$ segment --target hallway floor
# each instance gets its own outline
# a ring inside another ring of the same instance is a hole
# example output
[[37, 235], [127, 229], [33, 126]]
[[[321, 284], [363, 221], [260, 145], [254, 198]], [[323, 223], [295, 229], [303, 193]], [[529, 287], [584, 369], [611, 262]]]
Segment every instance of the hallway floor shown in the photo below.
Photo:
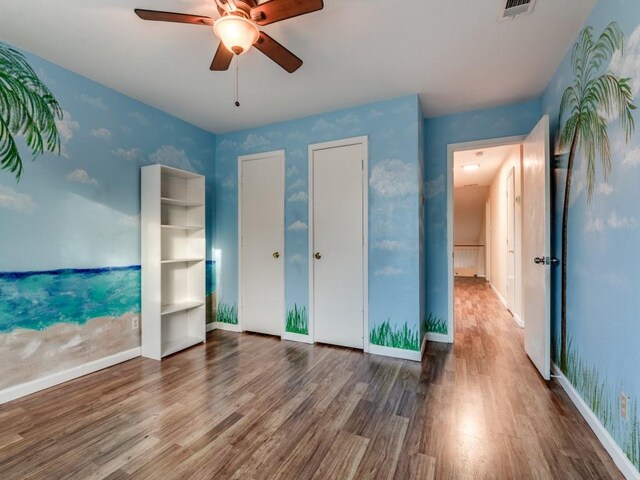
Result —
[[456, 279], [456, 346], [429, 343], [423, 364], [374, 356], [347, 349], [284, 342], [272, 337], [216, 331], [209, 334], [207, 343], [160, 362], [139, 358], [0, 407], [0, 479], [9, 480], [78, 478], [141, 479], [399, 479], [596, 479], [623, 478], [557, 382], [543, 383], [523, 351], [523, 334], [484, 281], [476, 279]]

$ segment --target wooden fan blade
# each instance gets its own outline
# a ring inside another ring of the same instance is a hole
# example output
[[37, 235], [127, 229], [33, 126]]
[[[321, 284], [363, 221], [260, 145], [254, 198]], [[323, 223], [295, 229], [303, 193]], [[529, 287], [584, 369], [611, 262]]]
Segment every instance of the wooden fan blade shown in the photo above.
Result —
[[210, 70], [215, 71], [226, 71], [229, 67], [233, 58], [234, 54], [231, 52], [220, 42], [212, 63], [210, 69]]
[[135, 13], [142, 19], [152, 21], [159, 21], [191, 24], [198, 25], [212, 26], [214, 22], [210, 17], [187, 14], [140, 9], [134, 9]]
[[260, 31], [260, 36], [254, 45], [259, 50], [279, 65], [288, 72], [292, 73], [302, 66], [303, 61], [279, 43], [265, 33]]
[[257, 24], [262, 26], [320, 10], [324, 8], [323, 0], [270, 0], [251, 9], [251, 17]]

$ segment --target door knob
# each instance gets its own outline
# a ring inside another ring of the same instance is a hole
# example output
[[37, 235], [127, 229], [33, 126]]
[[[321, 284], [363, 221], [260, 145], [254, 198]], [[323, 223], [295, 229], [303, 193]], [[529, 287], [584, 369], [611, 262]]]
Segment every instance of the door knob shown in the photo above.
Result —
[[534, 259], [534, 263], [536, 264], [540, 264], [544, 265], [545, 263], [545, 257], [535, 257]]
[[277, 252], [275, 252], [272, 254], [273, 258], [278, 259], [280, 256], [279, 252], [275, 251]]
[[320, 252], [316, 252], [314, 256], [317, 259], [321, 259], [321, 256]]

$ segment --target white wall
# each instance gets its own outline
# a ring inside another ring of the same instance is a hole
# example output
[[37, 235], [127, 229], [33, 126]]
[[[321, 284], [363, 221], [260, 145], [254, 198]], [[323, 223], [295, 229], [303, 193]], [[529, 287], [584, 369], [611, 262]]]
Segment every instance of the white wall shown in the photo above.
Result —
[[489, 187], [485, 186], [467, 187], [455, 188], [454, 193], [454, 245], [474, 245], [478, 244], [479, 240], [484, 238], [483, 226], [484, 222], [484, 210], [485, 202], [489, 192]]
[[516, 206], [515, 210], [516, 236], [515, 240], [516, 246], [516, 286], [515, 305], [512, 309], [513, 313], [521, 319], [522, 314], [521, 263], [521, 235], [520, 231], [521, 203], [517, 201], [521, 196], [521, 150], [518, 149], [508, 156], [503, 163], [491, 184], [489, 191], [490, 213], [491, 218], [490, 261], [491, 283], [505, 300], [507, 296], [507, 179], [512, 167], [515, 172], [515, 188]]

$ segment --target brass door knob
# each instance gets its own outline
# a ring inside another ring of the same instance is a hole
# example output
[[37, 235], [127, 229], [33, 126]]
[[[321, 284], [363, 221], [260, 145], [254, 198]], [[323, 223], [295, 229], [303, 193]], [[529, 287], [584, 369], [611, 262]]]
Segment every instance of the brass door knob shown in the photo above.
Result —
[[321, 259], [321, 254], [318, 252], [316, 252], [314, 256], [317, 259]]
[[275, 251], [277, 252], [275, 252], [272, 254], [273, 258], [278, 259], [280, 256], [279, 252]]

